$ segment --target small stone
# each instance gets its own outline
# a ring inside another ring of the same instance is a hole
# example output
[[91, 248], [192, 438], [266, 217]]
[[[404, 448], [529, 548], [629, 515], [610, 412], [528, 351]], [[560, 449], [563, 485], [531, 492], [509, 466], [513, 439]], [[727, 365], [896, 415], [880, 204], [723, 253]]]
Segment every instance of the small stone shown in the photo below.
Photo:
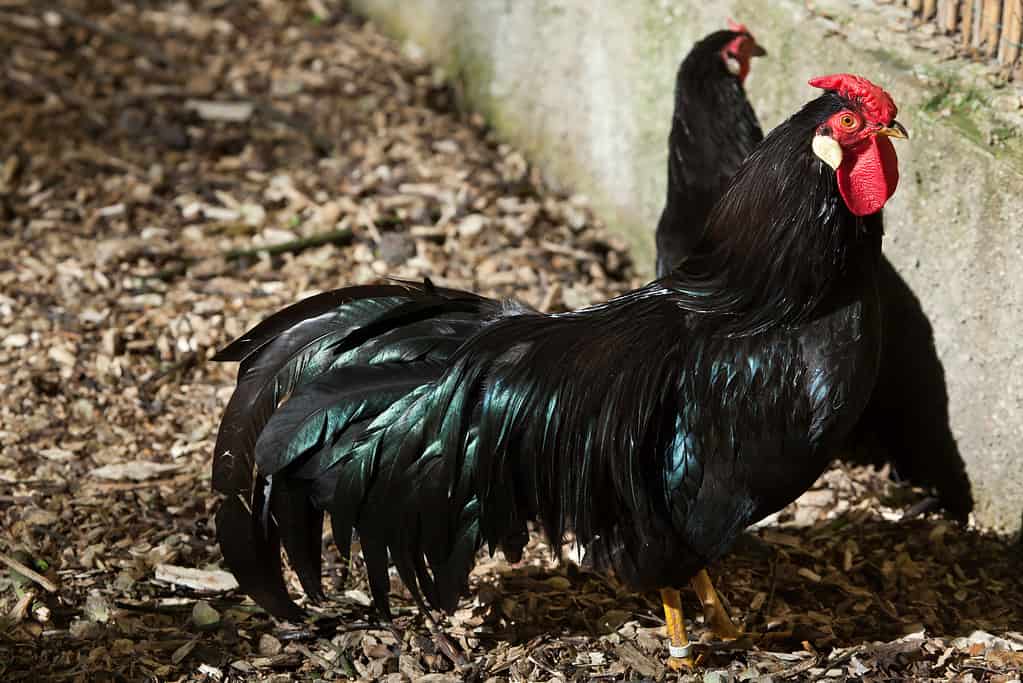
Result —
[[101, 633], [102, 629], [96, 622], [85, 619], [79, 619], [72, 622], [69, 627], [69, 632], [72, 638], [83, 640], [89, 640], [97, 638]]
[[407, 233], [391, 232], [381, 233], [378, 249], [379, 256], [388, 266], [399, 266], [416, 255], [415, 241]]
[[75, 401], [72, 405], [72, 414], [80, 421], [88, 423], [92, 423], [96, 418], [96, 411], [94, 405], [88, 400], [83, 398]]
[[121, 112], [117, 119], [117, 127], [123, 135], [134, 137], [141, 135], [144, 131], [147, 122], [147, 118], [144, 111], [134, 107], [125, 109]]
[[281, 642], [273, 636], [269, 634], [264, 634], [259, 637], [258, 650], [260, 654], [268, 657], [277, 655], [281, 652], [282, 648]]
[[581, 231], [587, 225], [587, 218], [586, 213], [575, 207], [570, 206], [565, 208], [565, 218], [571, 229], [575, 232]]
[[221, 618], [219, 612], [212, 607], [205, 601], [199, 601], [194, 606], [192, 612], [192, 620], [195, 625], [200, 628], [210, 628], [219, 624]]
[[620, 610], [610, 610], [603, 615], [600, 620], [600, 626], [607, 632], [613, 632], [617, 630], [631, 618], [631, 613]]
[[76, 360], [74, 353], [64, 346], [54, 346], [49, 349], [48, 353], [48, 357], [63, 366], [70, 367], [74, 365]]
[[463, 237], [472, 237], [480, 234], [488, 223], [488, 219], [483, 214], [470, 214], [459, 223], [457, 230], [459, 235]]
[[48, 606], [40, 602], [34, 602], [32, 608], [32, 615], [35, 620], [41, 624], [45, 624], [49, 622], [52, 616], [51, 611]]
[[97, 591], [91, 591], [87, 597], [84, 612], [85, 616], [91, 621], [99, 623], [108, 623], [110, 616], [110, 607], [109, 603], [104, 596]]
[[6, 348], [22, 348], [28, 345], [30, 340], [27, 334], [15, 333], [4, 338], [3, 345]]
[[112, 586], [121, 593], [127, 593], [133, 586], [136, 580], [128, 571], [122, 571], [115, 579]]
[[262, 227], [266, 220], [266, 211], [262, 205], [254, 203], [247, 203], [239, 206], [239, 211], [244, 222], [248, 225], [256, 227]]

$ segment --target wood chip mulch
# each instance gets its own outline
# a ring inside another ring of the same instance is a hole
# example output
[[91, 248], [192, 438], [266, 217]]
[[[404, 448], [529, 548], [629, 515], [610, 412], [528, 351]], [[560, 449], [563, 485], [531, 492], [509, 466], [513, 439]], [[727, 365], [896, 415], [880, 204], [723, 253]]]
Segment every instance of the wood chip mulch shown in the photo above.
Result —
[[[444, 74], [327, 0], [145, 2], [0, 0], [0, 645], [0, 681], [570, 680], [677, 679], [664, 668], [663, 625], [656, 596], [630, 594], [606, 577], [595, 575], [533, 538], [522, 563], [484, 557], [472, 575], [472, 590], [436, 636], [396, 583], [399, 609], [394, 629], [376, 623], [362, 578], [331, 591], [334, 599], [311, 624], [276, 623], [234, 590], [213, 537], [209, 462], [216, 425], [234, 382], [234, 367], [206, 362], [213, 352], [270, 312], [313, 292], [392, 275], [520, 298], [545, 310], [576, 308], [640, 285], [622, 241], [605, 230], [583, 199], [553, 191], [521, 154], [493, 137], [479, 117], [461, 110]], [[900, 520], [921, 494], [893, 484], [884, 472], [835, 466], [802, 500], [753, 530], [712, 574], [737, 620], [765, 638], [732, 644], [712, 642], [690, 591], [683, 594], [692, 637], [702, 639], [700, 670], [680, 678], [708, 682], [810, 680], [1018, 681], [1023, 659], [1023, 587], [1019, 549], [993, 533], [927, 516]]]

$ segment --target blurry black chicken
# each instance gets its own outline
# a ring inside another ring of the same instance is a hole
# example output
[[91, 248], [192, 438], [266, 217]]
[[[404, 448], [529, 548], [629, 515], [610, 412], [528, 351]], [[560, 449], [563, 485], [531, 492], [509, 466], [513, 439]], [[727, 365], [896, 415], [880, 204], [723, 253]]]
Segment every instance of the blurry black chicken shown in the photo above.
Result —
[[[888, 259], [882, 255], [879, 277], [885, 335], [878, 383], [859, 424], [837, 455], [854, 462], [891, 463], [898, 477], [935, 492], [941, 505], [952, 517], [964, 521], [974, 505], [970, 485], [950, 424], [944, 370], [936, 351], [931, 325], [916, 296]], [[669, 143], [667, 199], [656, 232], [658, 277], [663, 277], [696, 247], [712, 206], [722, 195], [729, 179], [764, 137], [743, 86], [753, 56], [766, 55], [745, 26], [730, 22], [729, 30], [712, 33], [696, 44], [680, 65], [676, 81], [676, 98]]]
[[880, 338], [876, 284], [881, 238], [880, 209], [895, 190], [898, 169], [889, 136], [904, 137], [889, 95], [863, 78], [841, 74], [811, 82], [827, 91], [773, 131], [741, 167], [709, 218], [701, 244], [669, 276], [600, 306], [551, 316], [462, 292], [410, 284], [347, 288], [313, 297], [275, 314], [218, 354], [218, 360], [240, 361], [238, 386], [225, 412], [214, 454], [213, 485], [226, 496], [217, 517], [218, 536], [228, 565], [244, 590], [277, 617], [299, 616], [282, 579], [280, 544], [311, 598], [321, 596], [320, 557], [323, 514], [329, 512], [335, 541], [346, 559], [353, 531], [359, 534], [374, 603], [389, 616], [389, 559], [416, 600], [446, 610], [454, 609], [481, 546], [491, 551], [536, 519], [555, 547], [569, 530], [584, 544], [599, 536], [617, 550], [604, 559], [634, 589], [662, 588], [676, 656], [688, 655], [675, 590], [720, 556], [746, 526], [792, 501], [818, 477], [867, 404], [876, 376]]
[[764, 136], [756, 116], [745, 94], [744, 83], [749, 72], [751, 58], [767, 55], [745, 26], [729, 21], [729, 29], [712, 33], [694, 45], [679, 67], [676, 79], [674, 112], [669, 136], [668, 187], [665, 206], [656, 229], [657, 277], [665, 276], [693, 247], [700, 236], [711, 210], [723, 193], [731, 177]]

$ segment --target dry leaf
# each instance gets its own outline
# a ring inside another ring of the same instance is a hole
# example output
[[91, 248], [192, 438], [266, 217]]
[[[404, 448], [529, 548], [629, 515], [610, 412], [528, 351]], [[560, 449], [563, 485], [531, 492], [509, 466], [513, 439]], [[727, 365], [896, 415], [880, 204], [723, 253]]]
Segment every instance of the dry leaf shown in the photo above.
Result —
[[97, 478], [121, 481], [125, 480], [142, 481], [159, 477], [167, 473], [180, 470], [182, 466], [178, 464], [153, 462], [149, 461], [133, 461], [106, 465], [92, 470], [89, 475]]

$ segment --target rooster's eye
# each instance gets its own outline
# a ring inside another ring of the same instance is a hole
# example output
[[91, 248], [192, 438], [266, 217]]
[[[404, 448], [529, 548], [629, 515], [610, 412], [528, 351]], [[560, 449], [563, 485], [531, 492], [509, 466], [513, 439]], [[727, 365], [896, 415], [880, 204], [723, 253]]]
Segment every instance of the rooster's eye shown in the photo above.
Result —
[[841, 127], [847, 130], [851, 130], [857, 127], [857, 120], [853, 115], [849, 114], [845, 114], [840, 117], [840, 123]]

